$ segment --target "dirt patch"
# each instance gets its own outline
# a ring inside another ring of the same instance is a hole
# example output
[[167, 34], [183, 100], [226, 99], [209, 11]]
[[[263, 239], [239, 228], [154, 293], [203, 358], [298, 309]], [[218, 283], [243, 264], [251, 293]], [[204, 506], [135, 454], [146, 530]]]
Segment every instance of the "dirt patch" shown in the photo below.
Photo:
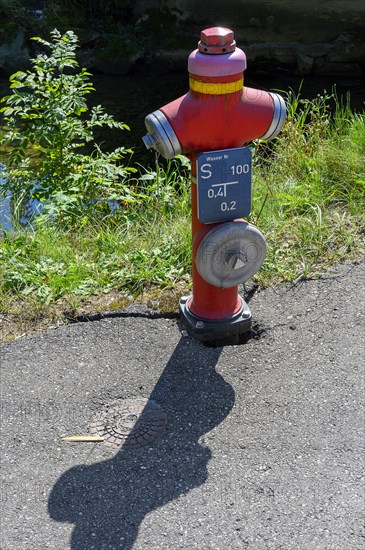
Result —
[[0, 311], [0, 342], [9, 342], [24, 336], [42, 332], [69, 323], [77, 322], [80, 318], [94, 317], [99, 314], [103, 316], [110, 312], [116, 313], [129, 310], [131, 306], [144, 304], [146, 313], [168, 315], [177, 313], [180, 297], [189, 293], [189, 284], [184, 281], [164, 288], [158, 287], [152, 287], [137, 296], [116, 291], [96, 296], [90, 296], [75, 303], [70, 299], [62, 299], [51, 305], [44, 304], [40, 305], [31, 299], [17, 300], [12, 303], [5, 313]]

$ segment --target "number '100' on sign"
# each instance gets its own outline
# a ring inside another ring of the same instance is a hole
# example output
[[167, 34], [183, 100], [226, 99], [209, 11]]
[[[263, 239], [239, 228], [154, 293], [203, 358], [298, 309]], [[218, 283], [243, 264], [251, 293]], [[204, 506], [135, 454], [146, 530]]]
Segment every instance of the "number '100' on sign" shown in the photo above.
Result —
[[251, 210], [251, 197], [252, 191], [251, 174], [252, 156], [249, 147], [242, 147], [233, 149], [219, 150], [201, 153], [197, 158], [197, 174], [198, 218], [203, 223], [213, 223], [223, 221], [229, 221], [249, 215]]

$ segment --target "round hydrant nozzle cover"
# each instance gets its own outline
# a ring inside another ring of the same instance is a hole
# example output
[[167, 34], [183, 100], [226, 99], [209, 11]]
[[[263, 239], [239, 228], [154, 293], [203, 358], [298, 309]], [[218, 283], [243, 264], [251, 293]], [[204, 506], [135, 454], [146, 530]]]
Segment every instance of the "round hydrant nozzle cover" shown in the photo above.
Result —
[[234, 35], [232, 30], [224, 27], [213, 27], [201, 31], [201, 39], [198, 45], [198, 50], [203, 53], [216, 55], [219, 54], [223, 54], [234, 51], [236, 46], [236, 43], [234, 39]]
[[266, 251], [266, 244], [264, 236], [256, 227], [243, 220], [239, 220], [220, 224], [207, 233], [201, 240], [197, 249], [195, 260], [197, 269], [201, 277], [211, 285], [220, 288], [229, 288], [245, 282], [257, 272], [265, 259]]

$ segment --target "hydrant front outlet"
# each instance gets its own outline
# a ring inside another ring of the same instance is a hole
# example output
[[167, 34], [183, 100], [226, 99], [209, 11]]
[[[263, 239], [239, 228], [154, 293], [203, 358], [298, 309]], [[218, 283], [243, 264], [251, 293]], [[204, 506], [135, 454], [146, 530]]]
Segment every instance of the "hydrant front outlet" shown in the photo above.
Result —
[[265, 258], [266, 252], [266, 242], [260, 231], [252, 225], [242, 220], [241, 222], [230, 222], [219, 224], [202, 238], [197, 249], [195, 261], [197, 269], [202, 278], [211, 285], [220, 288], [230, 288], [246, 282], [259, 270]]
[[218, 340], [247, 331], [251, 325], [251, 314], [247, 305], [238, 293], [238, 285], [245, 282], [257, 272], [265, 259], [266, 243], [261, 232], [243, 219], [251, 213], [251, 151], [246, 145], [254, 139], [271, 139], [277, 136], [283, 126], [286, 115], [285, 104], [280, 94], [244, 87], [244, 72], [246, 68], [246, 57], [243, 51], [237, 47], [232, 30], [220, 26], [202, 30], [198, 48], [191, 53], [188, 60], [189, 82], [189, 92], [148, 115], [145, 120], [147, 134], [142, 138], [148, 149], [154, 149], [168, 159], [180, 154], [188, 156], [191, 162], [192, 190], [192, 234], [193, 250], [192, 267], [193, 287], [192, 294], [180, 300], [180, 313], [190, 333], [199, 340], [207, 341]]

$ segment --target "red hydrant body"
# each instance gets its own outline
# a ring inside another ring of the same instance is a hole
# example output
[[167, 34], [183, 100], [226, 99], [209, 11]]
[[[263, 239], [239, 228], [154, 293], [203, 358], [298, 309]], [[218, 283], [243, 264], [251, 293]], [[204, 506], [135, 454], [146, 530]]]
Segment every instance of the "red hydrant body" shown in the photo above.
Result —
[[271, 95], [267, 92], [245, 87], [235, 92], [222, 95], [208, 95], [200, 92], [190, 91], [184, 96], [166, 105], [160, 109], [172, 125], [181, 145], [183, 153], [197, 153], [197, 152], [240, 147], [265, 134], [271, 123], [273, 116], [274, 103]]
[[[147, 117], [145, 121], [148, 133], [143, 139], [148, 148], [154, 147], [167, 159], [182, 153], [191, 159], [192, 185], [193, 291], [191, 296], [182, 298], [180, 304], [181, 314], [190, 332], [200, 340], [215, 340], [246, 331], [251, 326], [251, 315], [248, 306], [238, 294], [238, 284], [244, 282], [258, 270], [265, 256], [265, 240], [258, 230], [237, 216], [237, 200], [228, 200], [234, 187], [238, 189], [242, 184], [239, 174], [246, 173], [251, 170], [251, 162], [229, 161], [244, 155], [247, 161], [248, 150], [243, 146], [257, 138], [271, 139], [278, 134], [285, 120], [285, 104], [279, 95], [243, 86], [243, 73], [246, 67], [246, 56], [235, 44], [232, 30], [218, 27], [202, 31], [198, 48], [189, 56], [188, 67], [190, 79], [190, 90], [187, 94], [164, 106]], [[215, 200], [216, 217], [204, 215], [203, 198]], [[204, 151], [204, 157], [197, 175], [197, 162]], [[213, 183], [206, 189], [202, 187], [210, 178]]]

